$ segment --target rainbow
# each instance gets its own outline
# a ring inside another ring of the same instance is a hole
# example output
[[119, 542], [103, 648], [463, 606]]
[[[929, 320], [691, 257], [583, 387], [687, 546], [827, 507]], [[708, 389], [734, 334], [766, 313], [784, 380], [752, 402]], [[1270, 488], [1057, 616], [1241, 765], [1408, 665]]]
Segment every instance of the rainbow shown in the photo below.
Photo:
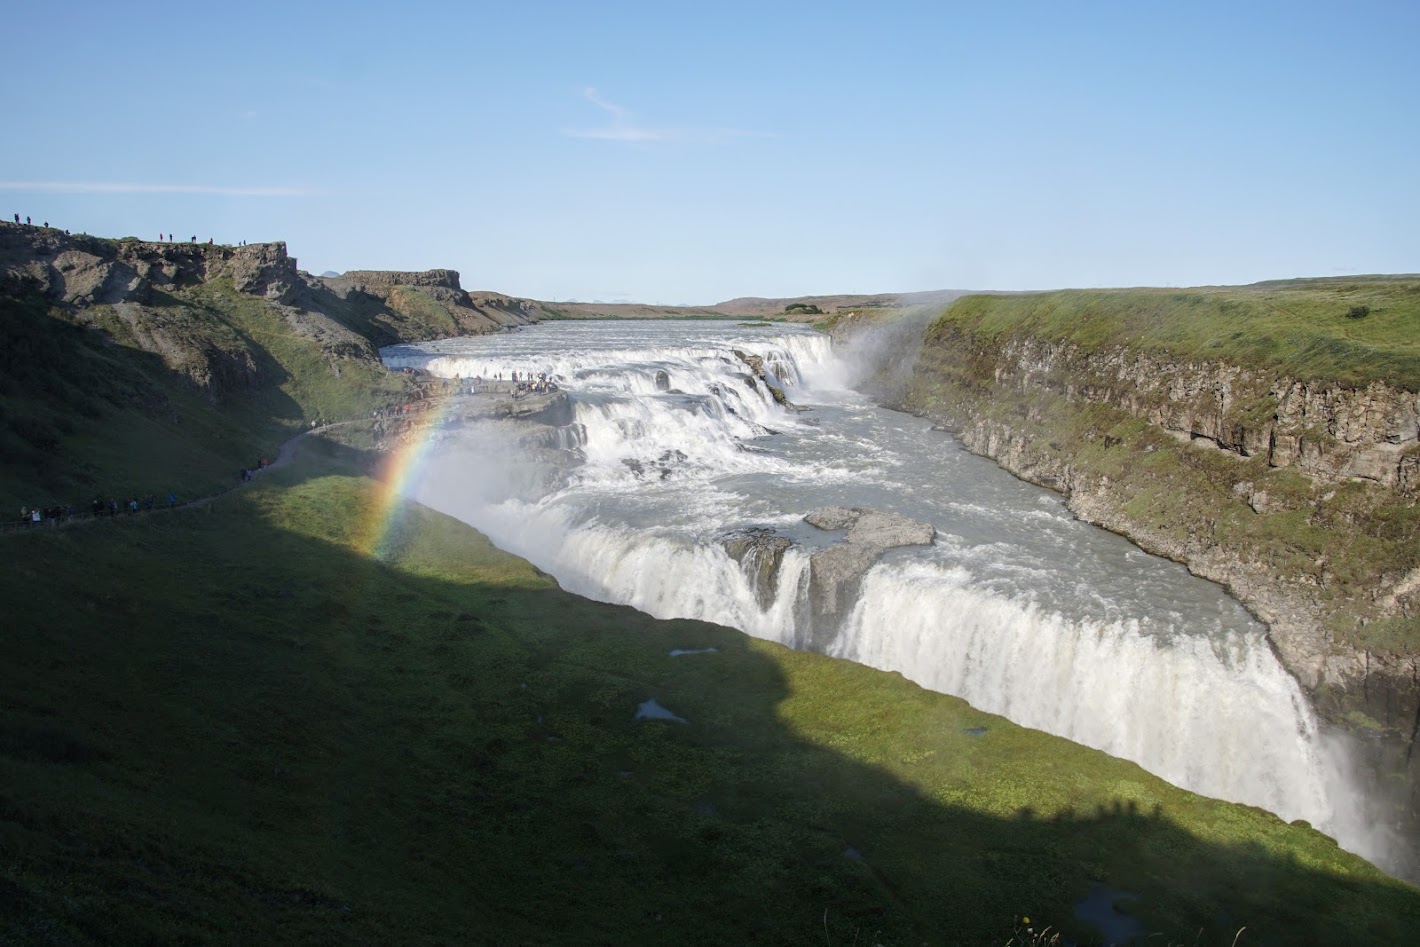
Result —
[[[375, 501], [369, 506], [369, 514], [357, 535], [357, 546], [370, 557], [383, 560], [394, 551], [392, 538], [406, 508], [405, 497], [428, 455], [431, 445], [437, 440], [435, 436], [458, 399], [448, 396], [427, 401], [408, 402], [417, 409], [408, 415], [411, 423], [399, 446], [390, 453], [381, 465], [378, 474]], [[416, 410], [427, 404], [427, 408]]]

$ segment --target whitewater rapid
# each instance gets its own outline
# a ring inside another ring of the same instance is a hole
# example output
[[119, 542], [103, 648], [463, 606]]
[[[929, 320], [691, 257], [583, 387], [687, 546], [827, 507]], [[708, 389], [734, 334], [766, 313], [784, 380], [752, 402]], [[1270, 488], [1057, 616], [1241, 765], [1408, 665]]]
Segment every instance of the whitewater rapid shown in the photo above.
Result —
[[[1385, 858], [1352, 786], [1344, 750], [1321, 734], [1307, 699], [1267, 646], [1264, 629], [1218, 587], [1071, 516], [1057, 495], [1017, 480], [918, 419], [879, 408], [851, 390], [855, 367], [839, 359], [827, 337], [799, 327], [678, 322], [550, 323], [513, 333], [385, 349], [385, 363], [465, 379], [545, 372], [570, 394], [572, 422], [541, 437], [503, 425], [462, 425], [448, 432], [410, 487], [412, 497], [470, 523], [581, 595], [635, 607], [657, 617], [702, 619], [893, 672], [992, 712], [1130, 760], [1183, 788], [1308, 820], [1363, 856]], [[892, 550], [866, 574], [843, 620], [831, 629], [808, 628], [809, 556], [838, 537], [804, 525], [803, 515], [825, 505], [874, 508], [930, 522], [939, 534], [933, 546]], [[727, 532], [754, 525], [791, 538], [768, 602], [722, 544]], [[756, 357], [795, 406], [780, 405], [735, 350]]]

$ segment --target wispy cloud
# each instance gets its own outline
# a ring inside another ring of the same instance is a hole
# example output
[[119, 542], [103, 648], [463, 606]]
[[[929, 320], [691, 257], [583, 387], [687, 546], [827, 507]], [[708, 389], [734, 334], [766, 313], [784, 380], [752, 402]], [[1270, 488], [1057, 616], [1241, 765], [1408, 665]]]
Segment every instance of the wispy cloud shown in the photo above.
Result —
[[599, 128], [581, 129], [563, 129], [565, 137], [626, 142], [660, 142], [667, 141], [713, 143], [739, 138], [769, 138], [778, 137], [770, 133], [724, 128], [655, 127], [637, 123], [629, 109], [606, 100], [592, 87], [583, 90], [583, 97], [610, 116], [610, 124]]
[[315, 188], [279, 186], [235, 186], [167, 183], [53, 181], [0, 181], [0, 191], [14, 191], [36, 193], [82, 194], [185, 194], [242, 197], [297, 197], [316, 196], [325, 192]]

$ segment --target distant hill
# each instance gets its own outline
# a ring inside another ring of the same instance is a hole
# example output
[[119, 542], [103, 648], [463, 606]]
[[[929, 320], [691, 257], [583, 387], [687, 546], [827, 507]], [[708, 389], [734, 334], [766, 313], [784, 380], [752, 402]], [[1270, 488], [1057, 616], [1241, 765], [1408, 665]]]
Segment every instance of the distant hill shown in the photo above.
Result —
[[754, 297], [739, 297], [706, 306], [664, 306], [647, 304], [568, 302], [538, 302], [538, 306], [557, 318], [580, 319], [721, 319], [766, 318], [802, 322], [817, 322], [822, 316], [857, 309], [880, 309], [927, 305], [944, 305], [973, 292], [965, 290], [938, 290], [906, 293], [844, 294], [774, 298]]
[[[973, 292], [968, 290], [937, 290], [904, 293], [849, 294], [823, 295], [778, 298], [738, 297], [715, 304], [712, 309], [737, 317], [753, 316], [758, 317], [782, 316], [789, 307], [815, 307], [824, 314], [856, 309], [877, 309], [926, 305], [944, 305]], [[813, 318], [802, 315], [798, 318]]]

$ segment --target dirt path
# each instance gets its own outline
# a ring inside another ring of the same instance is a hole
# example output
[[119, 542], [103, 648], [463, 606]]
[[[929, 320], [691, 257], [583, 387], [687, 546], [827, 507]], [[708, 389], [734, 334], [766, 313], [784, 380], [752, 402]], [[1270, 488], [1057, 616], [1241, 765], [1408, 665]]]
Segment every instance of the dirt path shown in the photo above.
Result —
[[[333, 422], [299, 432], [280, 444], [275, 458], [264, 468], [253, 469], [253, 480], [240, 481], [226, 489], [210, 495], [196, 498], [170, 506], [157, 501], [152, 509], [138, 510], [139, 515], [209, 507], [215, 500], [242, 489], [259, 478], [263, 472], [287, 466], [294, 457], [297, 444], [304, 438], [338, 428], [381, 420], [363, 417]], [[95, 514], [88, 511], [78, 512], [59, 520], [44, 520], [37, 526], [22, 523], [17, 519], [0, 520], [0, 538], [40, 533], [47, 529], [65, 529], [107, 520], [130, 519], [133, 515], [124, 507], [120, 507], [119, 515]], [[474, 387], [474, 394], [511, 394], [516, 402], [518, 395], [512, 382], [485, 381]], [[432, 410], [446, 395], [423, 399], [421, 412]]]

